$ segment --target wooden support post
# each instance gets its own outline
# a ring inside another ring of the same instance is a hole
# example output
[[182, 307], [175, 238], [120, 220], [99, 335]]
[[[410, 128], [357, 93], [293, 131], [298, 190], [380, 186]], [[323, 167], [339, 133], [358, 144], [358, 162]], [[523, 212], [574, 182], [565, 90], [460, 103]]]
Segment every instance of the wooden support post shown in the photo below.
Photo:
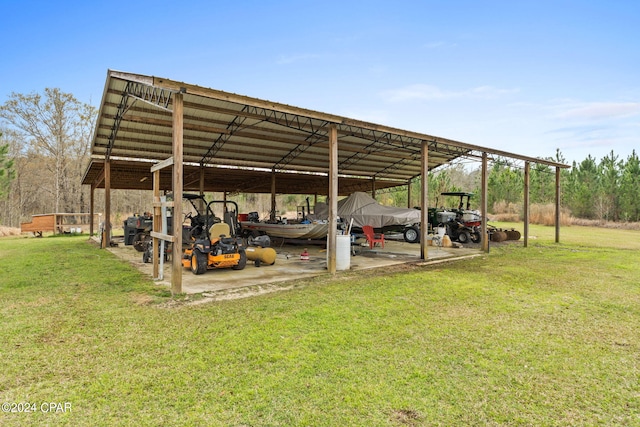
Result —
[[182, 225], [183, 215], [182, 211], [183, 179], [183, 112], [184, 108], [183, 97], [183, 93], [175, 93], [173, 100], [172, 122], [173, 127], [172, 150], [174, 162], [173, 165], [173, 190], [174, 200], [173, 223], [173, 234], [174, 238], [173, 245], [171, 286], [173, 294], [177, 294], [182, 293]]
[[376, 181], [374, 176], [371, 183], [371, 194], [373, 199], [377, 198], [376, 197]]
[[90, 197], [90, 210], [89, 231], [89, 235], [90, 237], [94, 235], [94, 212], [95, 190], [95, 186], [91, 184]]
[[560, 213], [561, 205], [561, 194], [560, 189], [561, 171], [560, 167], [556, 167], [555, 180], [555, 242], [558, 243], [560, 242], [560, 227], [561, 211]]
[[[204, 196], [205, 184], [205, 170], [203, 165], [200, 166], [199, 187], [199, 192], [200, 196]], [[203, 199], [201, 199], [197, 202], [199, 203], [199, 208], [201, 212], [204, 212], [206, 208], [205, 203]]]
[[[160, 170], [156, 170], [152, 172], [153, 176], [153, 200], [154, 204], [153, 211], [153, 226], [152, 230], [155, 232], [161, 232], [161, 206], [159, 205], [160, 199]], [[153, 237], [152, 240], [153, 247], [152, 266], [153, 272], [152, 276], [154, 279], [159, 278], [159, 254], [157, 250], [159, 242], [158, 237]], [[177, 253], [173, 254], [177, 256]]]
[[420, 259], [424, 260], [428, 259], [428, 248], [427, 244], [428, 228], [428, 143], [423, 140], [421, 150], [421, 195], [420, 199], [421, 207], [420, 243]]
[[338, 146], [337, 129], [336, 125], [331, 125], [329, 129], [329, 151], [330, 155], [329, 162], [329, 187], [328, 191], [329, 197], [329, 209], [327, 255], [327, 269], [331, 274], [335, 274], [337, 270], [336, 257], [337, 239], [338, 183]]
[[410, 178], [407, 182], [407, 208], [411, 208], [411, 199], [412, 183]]
[[271, 221], [275, 221], [276, 217], [276, 174], [275, 170], [272, 170], [271, 179], [271, 200], [270, 219]]
[[481, 235], [482, 249], [485, 253], [489, 251], [489, 236], [487, 232], [488, 197], [488, 162], [487, 153], [483, 151], [482, 156], [481, 185], [481, 216], [482, 220], [481, 227]]
[[102, 240], [102, 248], [110, 247], [111, 233], [111, 224], [110, 220], [111, 216], [111, 208], [110, 165], [110, 160], [107, 159], [104, 164], [105, 182], [105, 214], [103, 231]]
[[524, 247], [528, 247], [529, 228], [530, 202], [530, 162], [525, 162], [524, 177], [524, 203], [523, 210], [524, 228], [523, 232], [524, 236]]

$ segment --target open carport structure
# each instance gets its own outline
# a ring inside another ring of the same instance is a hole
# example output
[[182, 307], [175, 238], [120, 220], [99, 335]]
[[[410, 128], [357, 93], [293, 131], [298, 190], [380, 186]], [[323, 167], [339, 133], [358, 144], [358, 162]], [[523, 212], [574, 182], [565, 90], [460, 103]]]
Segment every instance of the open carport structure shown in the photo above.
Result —
[[[154, 211], [160, 213], [160, 191], [172, 191], [174, 200], [182, 200], [182, 191], [271, 193], [273, 206], [276, 193], [327, 195], [329, 202], [329, 230], [327, 246], [327, 268], [333, 274], [336, 270], [337, 201], [339, 196], [362, 190], [373, 193], [378, 189], [408, 185], [417, 177], [422, 177], [420, 203], [422, 207], [420, 257], [427, 259], [427, 172], [458, 158], [474, 158], [482, 161], [482, 181], [481, 210], [485, 219], [487, 211], [487, 161], [492, 158], [509, 158], [525, 163], [525, 245], [527, 240], [528, 174], [530, 163], [542, 163], [556, 168], [556, 241], [559, 237], [559, 171], [567, 165], [464, 143], [444, 138], [380, 125], [157, 77], [109, 70], [107, 76], [91, 151], [91, 160], [82, 182], [91, 186], [91, 214], [94, 208], [94, 189], [105, 189], [105, 218], [110, 218], [110, 189], [146, 189], [154, 191]], [[179, 294], [182, 286], [182, 269], [180, 256], [173, 256], [172, 291]], [[178, 220], [171, 235], [161, 235], [156, 221], [153, 235], [181, 246], [181, 228]], [[109, 221], [105, 221], [103, 245], [108, 245]], [[174, 218], [182, 218], [180, 202], [174, 204]], [[486, 222], [482, 233], [486, 236]]]

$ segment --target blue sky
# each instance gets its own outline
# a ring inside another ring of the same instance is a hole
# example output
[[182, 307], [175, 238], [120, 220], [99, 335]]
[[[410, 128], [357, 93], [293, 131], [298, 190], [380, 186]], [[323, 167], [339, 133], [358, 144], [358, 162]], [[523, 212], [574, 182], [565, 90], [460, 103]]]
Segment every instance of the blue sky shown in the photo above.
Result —
[[108, 69], [158, 76], [227, 91], [536, 157], [554, 156], [558, 147], [569, 163], [592, 156], [599, 160], [612, 150], [623, 159], [640, 148], [640, 1], [497, 0], [353, 1], [181, 1], [52, 1], [4, 0], [1, 5], [2, 64], [0, 68], [0, 104], [12, 93], [42, 92], [47, 87], [56, 87], [98, 107], [100, 102]]

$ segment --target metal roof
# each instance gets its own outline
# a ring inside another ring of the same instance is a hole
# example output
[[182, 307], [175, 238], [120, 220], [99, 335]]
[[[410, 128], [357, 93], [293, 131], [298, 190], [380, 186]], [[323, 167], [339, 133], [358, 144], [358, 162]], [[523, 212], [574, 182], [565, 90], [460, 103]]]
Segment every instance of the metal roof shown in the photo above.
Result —
[[[151, 189], [150, 166], [172, 156], [172, 101], [174, 92], [182, 92], [184, 97], [183, 153], [185, 190], [199, 189], [200, 169], [204, 170], [205, 191], [250, 192], [271, 193], [271, 173], [276, 172], [277, 193], [327, 194], [329, 163], [329, 125], [336, 125], [338, 133], [338, 169], [341, 194], [402, 185], [421, 174], [421, 146], [425, 142], [429, 145], [429, 171], [460, 157], [498, 156], [562, 167], [566, 165], [472, 145], [448, 139], [389, 127], [207, 88], [162, 78], [109, 70], [106, 82], [91, 150], [92, 160], [84, 176], [83, 184], [97, 183], [106, 157], [111, 160], [111, 188]], [[171, 170], [166, 170], [167, 178], [162, 180], [162, 188], [171, 188]]]

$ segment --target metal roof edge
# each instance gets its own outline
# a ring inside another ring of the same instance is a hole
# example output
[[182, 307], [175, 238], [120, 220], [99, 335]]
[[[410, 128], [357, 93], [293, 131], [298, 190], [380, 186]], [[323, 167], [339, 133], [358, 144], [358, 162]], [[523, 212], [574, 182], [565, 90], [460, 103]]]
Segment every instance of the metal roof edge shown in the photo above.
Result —
[[109, 70], [103, 100], [111, 78], [134, 81], [156, 87], [179, 91], [189, 94], [224, 101], [298, 115], [341, 125], [359, 127], [369, 130], [388, 133], [416, 139], [426, 142], [442, 143], [464, 149], [516, 159], [527, 162], [538, 163], [561, 168], [568, 168], [572, 166], [552, 161], [471, 144], [427, 134], [395, 128], [393, 127], [307, 109], [223, 91], [155, 76], [148, 76], [140, 74], [119, 71]]

